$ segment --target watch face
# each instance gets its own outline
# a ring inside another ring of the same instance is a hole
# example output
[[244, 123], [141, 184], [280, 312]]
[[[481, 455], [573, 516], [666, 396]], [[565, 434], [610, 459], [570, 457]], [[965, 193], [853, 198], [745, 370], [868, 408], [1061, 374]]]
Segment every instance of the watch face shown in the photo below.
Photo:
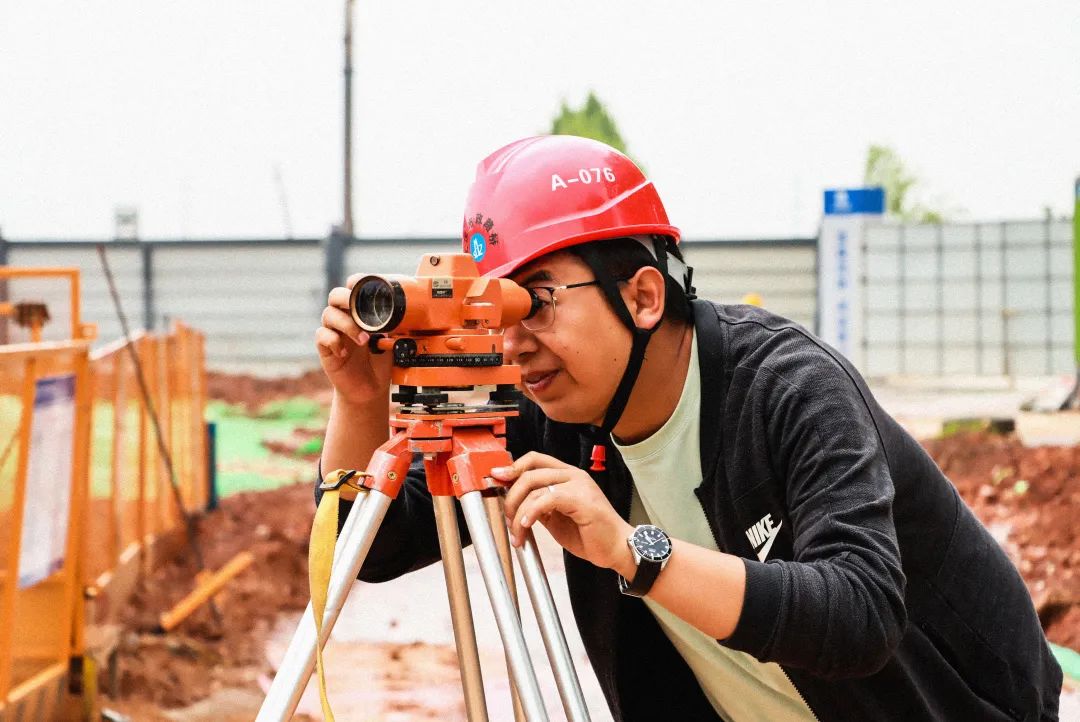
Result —
[[658, 527], [650, 525], [642, 525], [636, 529], [632, 537], [635, 550], [644, 559], [657, 562], [667, 559], [671, 552], [671, 542], [666, 533]]

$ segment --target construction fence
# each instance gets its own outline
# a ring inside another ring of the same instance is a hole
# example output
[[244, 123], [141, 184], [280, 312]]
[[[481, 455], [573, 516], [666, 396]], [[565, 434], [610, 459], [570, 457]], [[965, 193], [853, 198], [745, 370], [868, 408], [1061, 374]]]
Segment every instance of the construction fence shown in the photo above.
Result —
[[[987, 223], [902, 224], [886, 221], [869, 224], [864, 237], [863, 266], [856, 274], [862, 287], [862, 373], [869, 378], [910, 375], [1041, 376], [1072, 372], [1074, 335], [1073, 222], [1068, 218]], [[132, 323], [150, 330], [167, 327], [170, 318], [181, 317], [207, 333], [207, 362], [213, 369], [270, 375], [295, 373], [319, 365], [312, 339], [330, 288], [357, 272], [413, 274], [421, 254], [460, 252], [460, 242], [453, 238], [350, 238], [333, 234], [326, 238], [285, 240], [117, 241], [106, 244], [123, 298], [139, 300], [129, 310]], [[818, 238], [687, 240], [682, 243], [700, 296], [723, 303], [738, 303], [748, 292], [761, 295], [764, 307], [818, 332]], [[0, 264], [78, 266], [84, 273], [87, 317], [98, 323], [103, 339], [119, 336], [92, 241], [5, 240], [0, 236]], [[13, 332], [0, 321], [0, 344]]]
[[994, 223], [900, 224], [883, 223], [867, 226], [864, 245], [863, 374], [872, 377], [897, 375], [946, 376], [1045, 376], [1074, 373], [1074, 299], [1073, 226], [1069, 219]]
[[[140, 575], [172, 550], [183, 523], [178, 504], [189, 512], [205, 508], [208, 498], [207, 443], [203, 416], [206, 394], [203, 334], [177, 322], [167, 333], [147, 334], [92, 350], [93, 329], [80, 321], [77, 269], [0, 269], [0, 278], [69, 278], [73, 297], [66, 339], [0, 345], [0, 722], [90, 717], [99, 668], [115, 645], [116, 615]], [[158, 417], [177, 482], [175, 495], [141, 389], [135, 358], [139, 360], [151, 404]]]
[[[319, 366], [313, 339], [329, 289], [356, 272], [414, 274], [423, 253], [460, 253], [460, 241], [452, 238], [348, 238], [333, 236], [325, 239], [165, 241], [119, 241], [105, 243], [118, 290], [130, 307], [126, 309], [132, 326], [152, 330], [166, 328], [171, 318], [182, 318], [207, 334], [207, 364], [214, 370], [256, 372], [262, 375], [292, 374]], [[760, 292], [769, 308], [812, 328], [816, 319], [816, 241], [812, 238], [738, 240], [689, 240], [683, 245], [695, 270], [695, 283], [701, 296], [735, 304], [748, 292]], [[0, 240], [0, 261], [16, 265], [63, 265], [81, 268], [84, 284], [84, 316], [98, 324], [100, 338], [114, 338], [120, 335], [93, 241]], [[35, 292], [29, 283], [10, 288], [11, 297]], [[10, 340], [18, 331], [9, 326], [5, 332]], [[6, 336], [0, 321], [0, 344]]]

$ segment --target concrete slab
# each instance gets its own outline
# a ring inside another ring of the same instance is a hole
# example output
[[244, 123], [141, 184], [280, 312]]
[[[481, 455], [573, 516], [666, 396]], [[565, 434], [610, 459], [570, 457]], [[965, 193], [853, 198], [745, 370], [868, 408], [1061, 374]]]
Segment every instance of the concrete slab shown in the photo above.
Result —
[[1074, 446], [1080, 443], [1080, 411], [1060, 411], [1053, 413], [1021, 412], [1016, 415], [1017, 434], [1026, 446], [1041, 446], [1045, 445], [1066, 446]]
[[932, 378], [904, 377], [871, 383], [871, 390], [881, 406], [916, 438], [932, 438], [940, 435], [947, 423], [967, 419], [1004, 422], [1010, 419], [1014, 421], [1017, 433], [1026, 445], [1072, 445], [1080, 443], [1080, 412], [1039, 413], [1023, 410], [1036, 397], [1050, 389], [1060, 389], [1063, 382], [1061, 377], [1036, 377], [1012, 380], [980, 377]]

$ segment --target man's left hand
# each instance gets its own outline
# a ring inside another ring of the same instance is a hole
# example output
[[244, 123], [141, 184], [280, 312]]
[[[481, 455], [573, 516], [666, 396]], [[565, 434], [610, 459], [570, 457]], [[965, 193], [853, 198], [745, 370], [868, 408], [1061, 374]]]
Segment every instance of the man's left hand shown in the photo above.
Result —
[[604, 568], [623, 567], [632, 556], [625, 541], [634, 529], [615, 510], [589, 474], [582, 469], [564, 463], [550, 456], [530, 451], [510, 466], [492, 469], [492, 476], [501, 481], [512, 482], [505, 499], [505, 506], [512, 542], [516, 547], [522, 545], [526, 530], [538, 520], [562, 547], [576, 556]]

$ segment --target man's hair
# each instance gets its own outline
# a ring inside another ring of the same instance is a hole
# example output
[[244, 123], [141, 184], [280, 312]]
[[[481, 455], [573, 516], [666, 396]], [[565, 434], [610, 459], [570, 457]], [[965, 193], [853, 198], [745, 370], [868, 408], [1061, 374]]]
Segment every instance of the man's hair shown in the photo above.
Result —
[[[646, 266], [658, 268], [657, 261], [641, 242], [632, 238], [616, 238], [592, 242], [586, 245], [601, 252], [597, 254], [601, 259], [603, 269], [612, 279], [627, 279]], [[665, 274], [665, 308], [663, 317], [665, 321], [683, 324], [692, 324], [692, 316], [689, 301], [683, 288], [670, 276]], [[681, 261], [685, 260], [678, 246], [669, 237], [666, 241], [667, 252]], [[571, 247], [566, 250], [585, 261], [578, 251], [579, 247]]]

